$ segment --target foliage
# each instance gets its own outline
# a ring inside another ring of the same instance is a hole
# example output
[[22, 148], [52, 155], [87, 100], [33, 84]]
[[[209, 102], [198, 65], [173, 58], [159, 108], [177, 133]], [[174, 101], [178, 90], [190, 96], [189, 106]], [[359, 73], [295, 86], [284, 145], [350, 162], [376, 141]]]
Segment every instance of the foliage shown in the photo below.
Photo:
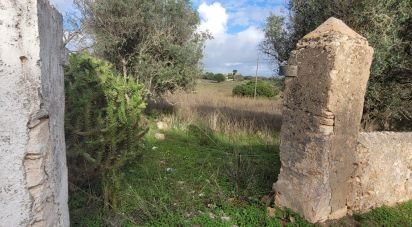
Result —
[[226, 79], [226, 78], [223, 74], [219, 73], [217, 74], [215, 74], [214, 79], [215, 81], [219, 83], [225, 81]]
[[173, 91], [180, 88], [188, 89], [192, 87], [196, 78], [200, 75], [199, 62], [202, 57], [203, 43], [207, 35], [196, 31], [199, 21], [198, 15], [193, 11], [190, 1], [186, 0], [167, 1], [161, 0], [101, 0], [97, 1], [89, 0], [76, 0], [83, 14], [87, 29], [93, 36], [95, 43], [94, 50], [97, 55], [103, 57], [113, 63], [117, 70], [123, 72], [124, 76], [130, 75], [142, 83], [150, 94], [161, 94], [167, 91]]
[[255, 85], [256, 87], [256, 96], [261, 97], [273, 97], [277, 95], [278, 95], [279, 91], [278, 89], [274, 87], [271, 83], [261, 80], [258, 80], [256, 85], [256, 81], [248, 81], [247, 83], [236, 86], [232, 91], [233, 95], [237, 96], [241, 96], [254, 97], [255, 93]]
[[69, 59], [69, 63], [65, 68], [65, 81], [66, 109], [65, 118], [68, 161], [70, 171], [71, 181], [76, 183], [93, 182], [101, 186], [101, 192], [104, 197], [105, 205], [110, 204], [115, 207], [115, 201], [111, 193], [112, 189], [115, 185], [117, 171], [129, 161], [135, 159], [140, 155], [139, 144], [146, 131], [141, 119], [145, 104], [143, 100], [143, 87], [133, 80], [125, 79], [115, 74], [110, 64], [86, 54], [72, 54]]
[[217, 73], [215, 74], [211, 72], [209, 72], [205, 73], [202, 77], [203, 79], [212, 80], [218, 82], [218, 83], [223, 82], [227, 79], [226, 78], [222, 73]]
[[[142, 161], [131, 162], [122, 169], [123, 178], [115, 192], [119, 200], [116, 212], [127, 217], [119, 226], [191, 226], [191, 224], [201, 224], [207, 226], [221, 226], [229, 223], [235, 224], [262, 223], [280, 222], [280, 220], [271, 220], [265, 217], [265, 207], [260, 205], [259, 198], [270, 190], [280, 168], [278, 153], [277, 138], [273, 144], [269, 144], [257, 135], [243, 136], [216, 133], [197, 124], [193, 125], [186, 123], [184, 127], [180, 128], [170, 125], [173, 129], [159, 131], [156, 127], [154, 120], [144, 142], [146, 151]], [[241, 185], [240, 191], [236, 191], [236, 181], [232, 181], [232, 174], [240, 172], [245, 179], [251, 179], [248, 185]], [[237, 153], [242, 155], [242, 164], [250, 163], [255, 165], [240, 166], [230, 160], [237, 160]], [[166, 140], [160, 142], [154, 138], [156, 132], [166, 133]], [[70, 198], [71, 202], [85, 195], [79, 191]], [[76, 213], [78, 222], [89, 215], [82, 213]], [[224, 213], [233, 219], [229, 222], [221, 220]], [[209, 212], [215, 215], [215, 219], [209, 218]], [[245, 171], [252, 167], [255, 171]], [[241, 216], [248, 213], [250, 217]], [[97, 216], [103, 220], [107, 218]], [[108, 215], [112, 217], [116, 215]]]
[[[280, 170], [279, 147], [279, 138], [270, 143], [256, 135], [243, 135], [223, 133], [216, 133], [195, 123], [186, 127], [172, 125], [171, 129], [161, 132], [166, 134], [166, 141], [155, 141], [154, 134], [158, 131], [152, 123], [152, 130], [146, 136], [144, 162], [129, 163], [123, 170], [124, 178], [121, 187], [117, 188], [116, 193], [121, 199], [117, 211], [119, 215], [101, 215], [102, 212], [96, 212], [94, 222], [90, 217], [91, 209], [86, 209], [81, 212], [70, 212], [79, 223], [100, 223], [94, 226], [111, 226], [104, 222], [115, 223], [119, 226], [232, 226], [313, 226], [291, 210], [275, 208], [275, 217], [269, 217], [266, 210], [269, 205], [262, 198], [270, 192], [272, 183], [276, 181], [276, 177]], [[407, 226], [411, 221], [411, 202], [392, 208], [378, 208], [370, 213], [358, 215], [348, 224], [344, 221], [336, 221], [330, 226]], [[84, 194], [79, 192], [71, 197], [71, 201], [79, 200]], [[211, 141], [205, 143], [201, 141], [206, 138]], [[237, 190], [238, 179], [240, 184], [239, 190]], [[246, 185], [244, 179], [249, 179]], [[113, 217], [120, 219], [115, 221]], [[228, 217], [223, 221], [222, 217]]]
[[275, 64], [282, 64], [288, 60], [289, 53], [293, 47], [294, 43], [290, 41], [291, 36], [290, 29], [289, 31], [287, 25], [285, 22], [285, 18], [277, 15], [271, 14], [266, 20], [266, 26], [264, 30], [265, 37], [264, 41], [260, 45], [261, 50], [266, 54], [273, 60]]
[[269, 79], [272, 81], [273, 81], [274, 86], [280, 90], [280, 91], [284, 91], [285, 87], [285, 77], [273, 77]]
[[[275, 58], [291, 51], [298, 40], [321, 24], [328, 18], [333, 16], [343, 20], [349, 26], [367, 38], [375, 51], [369, 84], [365, 101], [363, 120], [363, 127], [367, 130], [412, 130], [412, 35], [411, 31], [412, 17], [412, 0], [347, 0], [343, 1], [327, 0], [290, 0], [291, 17], [286, 20], [273, 16], [269, 17], [265, 32], [266, 38], [265, 43], [272, 44], [267, 52], [275, 53]], [[280, 40], [279, 46], [271, 40]], [[289, 28], [289, 35], [284, 29]], [[287, 42], [283, 44], [284, 36]], [[291, 21], [290, 25], [284, 22]], [[283, 60], [289, 57], [278, 58]]]

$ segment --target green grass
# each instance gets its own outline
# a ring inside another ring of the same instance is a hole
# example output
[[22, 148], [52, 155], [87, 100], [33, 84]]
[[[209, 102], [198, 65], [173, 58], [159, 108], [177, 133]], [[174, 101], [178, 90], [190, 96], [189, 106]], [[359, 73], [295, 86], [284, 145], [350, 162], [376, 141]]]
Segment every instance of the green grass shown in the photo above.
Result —
[[377, 208], [368, 213], [360, 215], [355, 215], [354, 219], [363, 224], [361, 226], [412, 226], [412, 201], [401, 204], [394, 208], [390, 208], [385, 206], [380, 208]]
[[[185, 130], [178, 129], [166, 131], [166, 141], [155, 141], [150, 133], [146, 141], [147, 151], [145, 157], [137, 163], [131, 164], [124, 176], [129, 187], [120, 194], [130, 199], [124, 199], [121, 205], [122, 212], [129, 212], [131, 208], [136, 210], [131, 213], [139, 213], [140, 217], [135, 221], [152, 226], [170, 226], [198, 224], [212, 226], [229, 226], [238, 222], [234, 215], [237, 207], [247, 213], [249, 205], [256, 212], [256, 206], [261, 196], [270, 191], [271, 185], [274, 180], [279, 164], [275, 145], [267, 144], [257, 138], [232, 138], [214, 133], [190, 124]], [[230, 217], [231, 221], [223, 221], [221, 217]], [[260, 215], [264, 215], [264, 207], [260, 207]]]
[[[236, 226], [313, 226], [298, 215], [288, 210], [276, 209], [275, 217], [269, 217], [266, 212], [267, 206], [273, 206], [270, 200], [262, 200], [262, 197], [269, 195], [280, 169], [279, 152], [279, 140], [275, 134], [269, 142], [266, 137], [252, 134], [226, 134], [218, 133], [197, 124], [188, 125], [183, 123], [171, 129], [163, 131], [156, 129], [155, 119], [151, 119], [151, 130], [146, 136], [142, 147], [144, 154], [141, 159], [130, 162], [118, 175], [115, 194], [119, 202], [116, 208], [109, 211], [103, 209], [102, 201], [91, 193], [93, 186], [78, 188], [71, 186], [72, 190], [70, 197], [71, 221], [73, 226]], [[393, 208], [384, 207], [376, 209], [366, 214], [357, 215], [328, 223], [331, 226], [412, 226], [412, 201]], [[158, 132], [165, 133], [166, 137], [164, 141], [155, 140], [154, 134]]]
[[[147, 136], [145, 142], [145, 154], [142, 159], [136, 161], [125, 167], [119, 177], [121, 185], [116, 192], [116, 196], [119, 202], [115, 211], [122, 220], [123, 225], [168, 226], [190, 226], [195, 223], [204, 226], [231, 226], [235, 224], [242, 226], [255, 225], [279, 226], [282, 219], [271, 219], [266, 217], [266, 208], [260, 201], [262, 196], [269, 193], [279, 171], [278, 144], [268, 144], [262, 139], [257, 136], [239, 136], [233, 137], [215, 133], [209, 130], [194, 125], [190, 125], [184, 129], [174, 129], [166, 131], [166, 141], [156, 141], [153, 135], [157, 130], [152, 130]], [[80, 211], [82, 217], [75, 217], [76, 223], [96, 223], [96, 227], [105, 220], [94, 220], [89, 217], [95, 215], [97, 219], [101, 218], [102, 212], [96, 209], [93, 215], [86, 215]], [[81, 204], [86, 202], [86, 192], [80, 191], [72, 196], [71, 201], [72, 210], [81, 209]]]
[[196, 87], [196, 91], [200, 93], [209, 93], [211, 92], [216, 93], [220, 95], [227, 96], [232, 96], [232, 91], [234, 87], [240, 84], [245, 83], [244, 81], [226, 81], [219, 83], [210, 80], [206, 80], [202, 79], [200, 81], [199, 79]]
[[[261, 201], [262, 197], [269, 194], [278, 174], [280, 166], [278, 154], [279, 140], [275, 139], [270, 143], [256, 135], [224, 135], [196, 125], [189, 125], [164, 131], [167, 138], [163, 141], [157, 141], [154, 137], [154, 133], [159, 132], [152, 123], [152, 129], [146, 137], [144, 144], [144, 156], [140, 159], [129, 163], [118, 175], [118, 181], [115, 192], [118, 201], [117, 207], [109, 212], [103, 210], [101, 201], [89, 194], [87, 188], [76, 190], [71, 195], [70, 201], [72, 226], [79, 226], [235, 226], [312, 226], [298, 215], [288, 210], [277, 209], [275, 217], [270, 218], [266, 213], [267, 204]], [[412, 201], [393, 208], [384, 207], [376, 209], [366, 214], [356, 215], [348, 221], [344, 220], [332, 222], [331, 226], [411, 226], [412, 220]]]

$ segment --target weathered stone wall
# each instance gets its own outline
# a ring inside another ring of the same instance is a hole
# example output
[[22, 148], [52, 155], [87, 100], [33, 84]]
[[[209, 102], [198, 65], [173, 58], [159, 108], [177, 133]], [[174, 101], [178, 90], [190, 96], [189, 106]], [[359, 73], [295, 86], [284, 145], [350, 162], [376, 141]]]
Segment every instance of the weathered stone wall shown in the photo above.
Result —
[[357, 168], [353, 178], [353, 189], [351, 197], [348, 201], [348, 205], [352, 211], [359, 212], [364, 212], [376, 207], [384, 205], [392, 206], [400, 202], [404, 202], [412, 199], [412, 133], [375, 132], [371, 133], [360, 133], [358, 140], [359, 142], [356, 155], [356, 164]]
[[49, 5], [48, 0], [1, 0], [0, 5], [0, 130], [0, 226], [69, 226], [69, 220], [67, 202], [67, 172], [65, 156], [64, 129], [63, 125], [64, 111], [64, 89], [62, 64], [64, 59], [62, 20], [61, 15]]
[[301, 214], [311, 222], [319, 222], [342, 217], [353, 212], [364, 212], [381, 205], [393, 205], [400, 202], [412, 199], [412, 133], [360, 133], [360, 124], [366, 87], [372, 60], [373, 50], [368, 44], [367, 40], [352, 30], [338, 19], [330, 18], [323, 24], [300, 40], [295, 51], [291, 53], [287, 69], [280, 151], [281, 169], [278, 180], [274, 185], [275, 202], [278, 206], [287, 207]]

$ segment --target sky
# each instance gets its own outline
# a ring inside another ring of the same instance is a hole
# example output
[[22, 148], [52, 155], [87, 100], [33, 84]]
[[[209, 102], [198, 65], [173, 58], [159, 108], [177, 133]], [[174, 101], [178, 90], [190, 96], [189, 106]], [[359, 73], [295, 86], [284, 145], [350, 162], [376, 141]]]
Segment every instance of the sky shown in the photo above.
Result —
[[[204, 57], [203, 62], [204, 70], [217, 73], [229, 73], [236, 69], [243, 75], [255, 75], [258, 55], [260, 60], [259, 69], [259, 75], [269, 76], [273, 75], [275, 66], [270, 64], [266, 56], [259, 52], [258, 45], [264, 40], [264, 34], [262, 30], [264, 28], [265, 20], [271, 13], [279, 15], [283, 15], [287, 14], [287, 4], [288, 0], [192, 0], [194, 9], [198, 12], [201, 19], [201, 23], [198, 29], [200, 31], [207, 31], [214, 37], [205, 43]], [[72, 0], [50, 0], [63, 15], [67, 12], [74, 11]]]

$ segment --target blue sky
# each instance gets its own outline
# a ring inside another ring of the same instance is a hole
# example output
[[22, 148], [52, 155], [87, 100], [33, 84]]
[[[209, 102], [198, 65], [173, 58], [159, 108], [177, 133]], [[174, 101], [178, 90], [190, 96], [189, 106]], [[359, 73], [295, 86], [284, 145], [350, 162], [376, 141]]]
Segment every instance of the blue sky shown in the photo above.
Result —
[[[226, 73], [231, 72], [234, 68], [244, 75], [255, 75], [256, 63], [258, 52], [258, 44], [264, 39], [263, 29], [266, 17], [271, 13], [282, 15], [287, 14], [287, 6], [288, 0], [204, 0], [192, 0], [194, 9], [198, 12], [201, 18], [201, 24], [198, 31], [207, 31], [213, 35], [214, 39], [207, 41], [205, 46], [203, 64], [206, 71]], [[63, 15], [67, 12], [74, 10], [71, 0], [50, 0]], [[260, 54], [261, 59], [259, 74], [267, 76], [272, 75], [274, 66], [269, 64], [264, 55]]]
[[220, 0], [222, 1], [214, 0], [192, 0], [194, 9], [198, 10], [200, 5], [204, 3], [204, 4], [211, 5], [214, 3], [218, 3], [224, 8], [229, 16], [228, 21], [228, 32], [232, 34], [240, 32], [247, 29], [250, 26], [263, 27], [265, 19], [270, 13], [284, 14], [288, 11], [286, 9], [288, 0]]

